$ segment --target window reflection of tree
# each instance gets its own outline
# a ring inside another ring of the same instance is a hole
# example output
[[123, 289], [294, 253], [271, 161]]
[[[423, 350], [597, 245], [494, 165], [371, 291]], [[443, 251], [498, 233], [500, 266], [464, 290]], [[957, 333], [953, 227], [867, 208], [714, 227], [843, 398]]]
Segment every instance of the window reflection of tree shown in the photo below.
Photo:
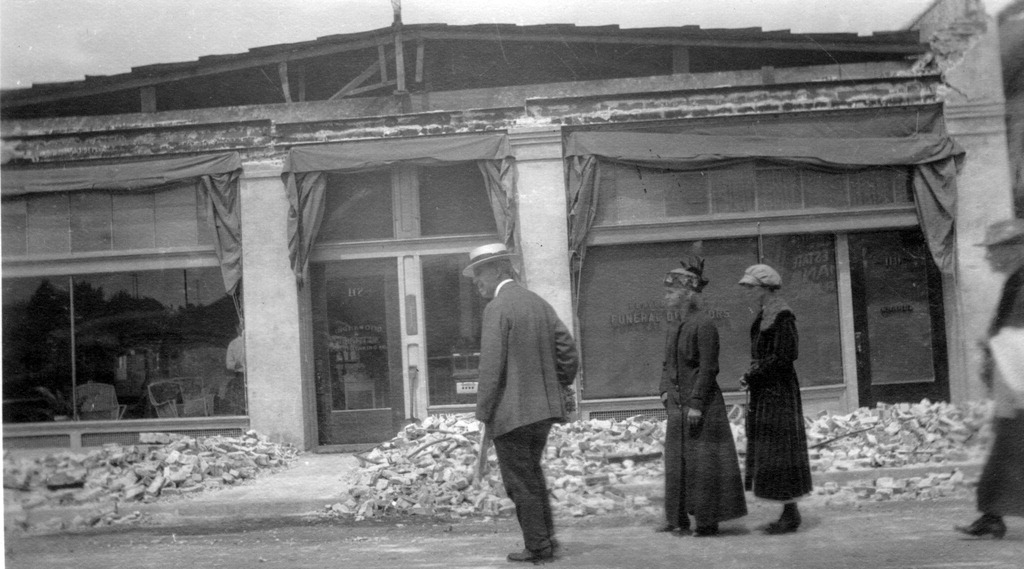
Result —
[[[73, 372], [78, 385], [92, 381], [114, 384], [129, 407], [126, 418], [150, 415], [143, 396], [147, 381], [184, 372], [220, 374], [219, 355], [232, 337], [236, 312], [230, 297], [224, 295], [208, 305], [169, 306], [150, 296], [139, 296], [135, 285], [131, 291], [119, 290], [109, 295], [90, 277], [73, 277], [74, 303], [67, 291], [54, 284], [54, 280], [12, 279], [5, 281], [5, 293], [39, 282], [27, 300], [5, 303], [3, 311], [4, 400], [21, 400], [38, 396], [40, 387], [61, 399], [71, 400]], [[27, 407], [10, 415], [5, 412], [5, 421], [35, 421], [52, 419], [55, 412]], [[178, 271], [145, 275], [159, 281], [188, 282], [177, 277]], [[71, 362], [72, 312], [74, 320], [74, 370]], [[119, 282], [124, 275], [108, 275]], [[218, 351], [216, 357], [203, 353]], [[141, 376], [141, 381], [132, 381], [133, 376]], [[130, 282], [138, 283], [133, 272]]]

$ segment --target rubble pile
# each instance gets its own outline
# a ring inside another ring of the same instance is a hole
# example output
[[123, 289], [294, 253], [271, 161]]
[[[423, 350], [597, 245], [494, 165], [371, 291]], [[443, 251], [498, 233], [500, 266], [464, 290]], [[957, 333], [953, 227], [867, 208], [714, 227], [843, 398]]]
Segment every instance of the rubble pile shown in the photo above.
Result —
[[140, 433], [138, 445], [107, 444], [98, 449], [82, 453], [68, 451], [31, 458], [16, 458], [5, 452], [3, 483], [5, 494], [6, 507], [16, 506], [26, 510], [42, 506], [75, 505], [101, 502], [108, 505], [91, 525], [118, 519], [116, 504], [123, 502], [153, 501], [162, 496], [182, 495], [225, 486], [256, 476], [259, 472], [285, 467], [298, 453], [293, 447], [272, 443], [265, 437], [251, 430], [241, 437], [213, 436], [196, 438], [184, 435], [163, 433]]
[[873, 409], [863, 408], [846, 415], [820, 414], [817, 418], [807, 420], [807, 433], [812, 469], [824, 472], [933, 463], [958, 462], [979, 459], [991, 435], [989, 428], [990, 403], [971, 403], [960, 405], [924, 400], [915, 404], [902, 403], [893, 405], [881, 403]]
[[[503, 490], [493, 449], [488, 453], [486, 474], [476, 481], [474, 477], [481, 435], [480, 424], [469, 415], [431, 416], [418, 425], [409, 425], [393, 439], [358, 457], [365, 466], [352, 477], [348, 500], [331, 505], [328, 510], [333, 513], [358, 519], [392, 513], [406, 514], [493, 515], [511, 514], [515, 507]], [[626, 483], [652, 480], [660, 475], [664, 421], [636, 417], [625, 421], [589, 420], [554, 426], [549, 437], [544, 463], [555, 508], [579, 516], [650, 506], [647, 498], [626, 496], [618, 486]]]
[[[363, 467], [352, 476], [347, 499], [327, 507], [327, 513], [359, 519], [390, 514], [505, 515], [515, 510], [505, 494], [493, 449], [487, 456], [487, 473], [479, 480], [473, 480], [481, 435], [480, 424], [469, 415], [431, 416], [420, 424], [409, 425], [393, 439], [359, 456]], [[843, 415], [822, 414], [806, 420], [812, 469], [818, 473], [920, 464], [938, 465], [980, 459], [988, 437], [989, 403], [969, 403], [961, 406], [925, 401], [915, 404], [880, 405]], [[610, 512], [640, 513], [657, 511], [642, 492], [632, 492], [629, 485], [661, 484], [665, 420], [639, 416], [618, 421], [593, 419], [553, 426], [544, 462], [554, 510], [579, 517]], [[881, 478], [869, 486], [862, 482], [844, 486], [830, 482], [816, 492], [840, 500], [927, 499], [946, 495], [964, 482], [962, 473], [956, 470], [903, 479]], [[729, 415], [741, 462], [746, 445], [743, 408], [735, 406]]]
[[831, 504], [840, 504], [866, 500], [877, 501], [925, 500], [954, 495], [955, 493], [964, 491], [967, 481], [962, 470], [954, 469], [950, 471], [938, 473], [930, 472], [922, 476], [900, 478], [885, 476], [872, 480], [841, 486], [835, 482], [830, 481], [815, 489], [815, 494], [827, 496], [827, 502]]

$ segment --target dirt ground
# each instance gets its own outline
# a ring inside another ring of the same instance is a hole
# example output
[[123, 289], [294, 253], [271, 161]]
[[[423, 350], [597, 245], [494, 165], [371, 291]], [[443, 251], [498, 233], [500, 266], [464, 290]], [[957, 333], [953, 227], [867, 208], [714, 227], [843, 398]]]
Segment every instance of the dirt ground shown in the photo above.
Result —
[[[414, 517], [376, 519], [354, 522], [318, 515], [252, 519], [198, 519], [170, 525], [113, 527], [50, 535], [6, 534], [6, 566], [13, 569], [83, 568], [112, 569], [252, 568], [357, 567], [362, 569], [510, 567], [504, 556], [523, 547], [516, 522], [512, 518], [448, 520]], [[776, 506], [754, 501], [748, 517], [724, 524], [720, 538], [694, 538], [652, 533], [655, 516], [611, 516], [555, 519], [563, 547], [554, 565], [575, 568], [694, 567], [707, 568], [864, 568], [878, 569], [935, 568], [1019, 568], [1024, 557], [1024, 519], [1007, 518], [1010, 531], [1002, 541], [963, 539], [950, 528], [975, 517], [971, 496], [927, 502], [875, 503], [838, 507], [812, 503], [803, 507], [804, 525], [795, 535], [765, 536], [757, 528], [777, 517]]]

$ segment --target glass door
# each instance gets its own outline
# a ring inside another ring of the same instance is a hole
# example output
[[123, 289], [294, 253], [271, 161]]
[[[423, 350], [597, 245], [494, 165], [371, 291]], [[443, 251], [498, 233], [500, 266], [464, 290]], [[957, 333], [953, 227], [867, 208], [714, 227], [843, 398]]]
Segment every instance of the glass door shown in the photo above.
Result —
[[444, 412], [464, 412], [472, 410], [476, 400], [481, 331], [481, 320], [484, 303], [471, 279], [460, 274], [470, 260], [466, 253], [422, 256], [424, 310], [426, 331], [429, 401], [430, 407], [449, 406], [461, 406], [461, 408], [449, 408]]
[[404, 412], [398, 277], [395, 258], [329, 262], [310, 265], [319, 444], [326, 445], [369, 443], [390, 439], [401, 426]]
[[873, 407], [876, 403], [918, 402], [925, 398], [935, 401], [949, 399], [948, 370], [946, 352], [940, 275], [931, 258], [920, 232], [913, 230], [851, 235], [849, 239], [858, 375], [859, 405]]

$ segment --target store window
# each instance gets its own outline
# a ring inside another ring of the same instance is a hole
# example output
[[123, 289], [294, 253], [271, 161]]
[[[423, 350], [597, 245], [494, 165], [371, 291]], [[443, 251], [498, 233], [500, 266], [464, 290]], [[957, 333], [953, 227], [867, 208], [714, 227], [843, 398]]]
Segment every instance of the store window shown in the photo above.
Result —
[[725, 167], [695, 171], [668, 171], [604, 162], [601, 166], [600, 190], [595, 226], [628, 224], [721, 214], [736, 214], [824, 208], [839, 209], [906, 205], [913, 203], [910, 175], [908, 168], [878, 168], [836, 173], [784, 166], [765, 162], [746, 162]]
[[198, 268], [3, 279], [3, 390], [5, 423], [71, 419], [129, 419], [190, 416], [238, 415], [246, 413], [244, 379], [226, 367], [227, 347], [237, 335], [238, 314], [231, 298], [225, 294], [220, 268]]
[[495, 220], [479, 166], [473, 162], [447, 166], [421, 168], [419, 176], [419, 186], [421, 235], [425, 237], [448, 235], [488, 234], [497, 232]]
[[[738, 379], [748, 367], [750, 349], [749, 330], [758, 307], [749, 305], [737, 283], [745, 268], [759, 260], [759, 245], [756, 237], [686, 242], [631, 244], [589, 248], [581, 277], [580, 306], [580, 332], [584, 371], [583, 398], [598, 399], [657, 395], [668, 327], [678, 322], [680, 315], [666, 310], [663, 303], [662, 279], [668, 270], [678, 267], [680, 259], [695, 252], [706, 258], [705, 274], [711, 280], [703, 295], [704, 309], [717, 325], [721, 343], [719, 383], [725, 391], [739, 389]], [[783, 295], [794, 310], [803, 342], [797, 367], [802, 386], [842, 384], [839, 315], [832, 236], [774, 236], [761, 241], [762, 260], [776, 266], [784, 279]]]
[[428, 350], [429, 394], [429, 404], [436, 405], [475, 404], [477, 387], [483, 301], [471, 280], [461, 275], [461, 270], [469, 263], [468, 254], [427, 256], [422, 257], [425, 318]]
[[213, 231], [206, 203], [195, 183], [183, 183], [153, 192], [137, 193], [106, 191], [88, 191], [17, 197], [3, 200], [3, 225], [2, 244], [4, 257], [28, 255], [56, 255], [87, 252], [135, 250], [163, 248], [212, 246]]
[[349, 174], [333, 174], [328, 176], [323, 219], [318, 240], [322, 242], [352, 241], [376, 239], [389, 239], [394, 237], [391, 179], [390, 173], [385, 171]]
[[830, 234], [805, 234], [801, 235], [767, 236], [762, 239], [762, 261], [776, 269], [782, 278], [783, 284], [780, 294], [794, 311], [800, 340], [797, 370], [801, 386], [806, 387], [843, 384], [842, 352], [840, 342], [840, 316], [835, 253], [835, 237]]

